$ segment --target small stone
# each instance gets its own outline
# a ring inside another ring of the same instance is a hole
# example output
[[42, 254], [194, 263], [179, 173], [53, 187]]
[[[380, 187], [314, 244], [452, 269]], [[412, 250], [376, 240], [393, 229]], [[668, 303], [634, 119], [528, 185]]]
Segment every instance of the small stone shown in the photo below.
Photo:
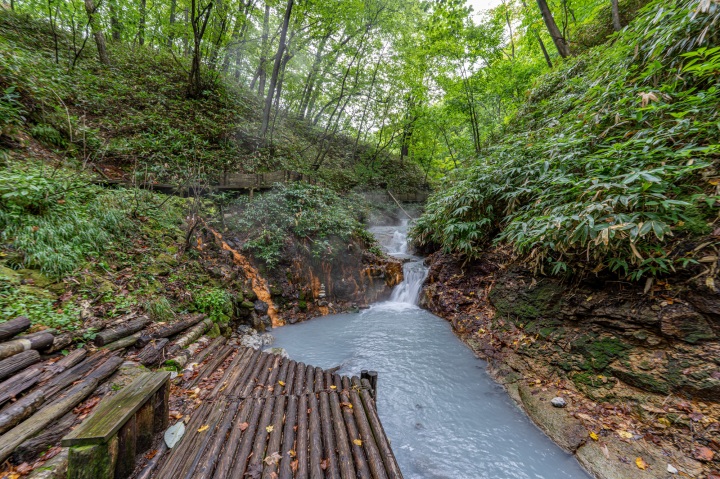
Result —
[[552, 406], [558, 408], [563, 408], [567, 406], [567, 403], [565, 399], [561, 397], [554, 397], [551, 401]]
[[668, 464], [667, 467], [667, 472], [669, 472], [671, 474], [676, 474], [678, 473], [678, 469], [673, 466], [674, 465]]

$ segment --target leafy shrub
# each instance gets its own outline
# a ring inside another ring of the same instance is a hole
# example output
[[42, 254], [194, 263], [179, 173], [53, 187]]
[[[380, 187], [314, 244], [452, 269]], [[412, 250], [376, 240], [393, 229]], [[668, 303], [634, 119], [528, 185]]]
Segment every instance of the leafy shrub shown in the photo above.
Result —
[[165, 322], [173, 320], [175, 317], [175, 313], [170, 303], [166, 297], [162, 296], [150, 301], [145, 304], [145, 309], [152, 320], [156, 322]]
[[344, 198], [333, 191], [323, 187], [299, 183], [288, 185], [278, 185], [270, 192], [258, 196], [251, 200], [244, 198], [238, 200], [239, 214], [233, 216], [230, 224], [236, 231], [243, 232], [246, 237], [244, 248], [252, 253], [269, 267], [273, 267], [278, 264], [286, 248], [297, 242], [314, 258], [329, 258], [344, 250], [351, 239], [363, 240], [368, 246], [374, 244], [374, 239], [365, 230], [359, 220], [364, 213], [360, 198]]
[[63, 171], [53, 171], [37, 166], [27, 165], [23, 167], [14, 166], [0, 171], [0, 240], [23, 255], [20, 266], [35, 268], [52, 277], [59, 278], [71, 272], [87, 260], [87, 256], [97, 256], [118, 240], [126, 227], [127, 214], [125, 198], [121, 192], [107, 192], [86, 182], [75, 174], [69, 174]]
[[229, 293], [222, 289], [218, 288], [210, 288], [200, 291], [193, 299], [194, 307], [199, 312], [204, 313], [214, 322], [222, 322], [226, 321], [232, 316], [233, 310], [233, 305], [232, 298]]
[[81, 325], [80, 310], [73, 304], [67, 303], [58, 308], [53, 299], [21, 290], [18, 286], [0, 275], [0, 318], [8, 320], [21, 315], [28, 317], [33, 324], [41, 324], [53, 328], [64, 330], [74, 330]]
[[23, 114], [25, 113], [22, 105], [19, 100], [20, 96], [14, 86], [8, 86], [2, 93], [0, 97], [0, 135], [9, 133], [11, 128], [13, 128], [22, 124], [24, 120]]
[[716, 219], [718, 211], [717, 170], [720, 153], [718, 62], [720, 49], [705, 47], [720, 40], [717, 30], [705, 29], [720, 20], [720, 6], [711, 3], [704, 11], [697, 0], [686, 0], [669, 5], [656, 1], [644, 8], [635, 22], [616, 37], [614, 44], [591, 52], [545, 77], [513, 122], [513, 129], [500, 144], [493, 145], [471, 166], [456, 173], [429, 201], [426, 213], [417, 223], [412, 234], [419, 244], [443, 246], [446, 251], [474, 257], [490, 242], [507, 244], [541, 270], [557, 274], [576, 268], [606, 269], [634, 280], [665, 273], [694, 261], [691, 257], [674, 255], [672, 246], [679, 235], [704, 231], [703, 224]]

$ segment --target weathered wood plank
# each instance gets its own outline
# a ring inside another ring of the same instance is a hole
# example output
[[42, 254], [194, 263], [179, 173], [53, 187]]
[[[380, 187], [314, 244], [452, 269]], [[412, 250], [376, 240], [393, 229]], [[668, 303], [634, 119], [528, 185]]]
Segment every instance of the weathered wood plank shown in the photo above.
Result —
[[215, 479], [244, 479], [247, 468], [247, 462], [253, 448], [255, 435], [259, 427], [260, 418], [265, 408], [265, 404], [266, 400], [262, 398], [245, 399], [251, 402], [252, 406], [252, 411], [248, 422], [248, 426], [244, 432], [240, 443], [238, 447], [234, 462], [229, 476], [225, 476], [219, 475], [219, 471], [214, 475]]
[[375, 403], [369, 393], [368, 389], [361, 389], [359, 393], [362, 403], [379, 450], [382, 456], [387, 474], [390, 479], [402, 479], [402, 474], [393, 453], [388, 439], [383, 428], [376, 410]]
[[62, 445], [67, 447], [105, 443], [121, 429], [125, 424], [168, 380], [170, 376], [169, 372], [145, 373], [127, 386], [116, 395], [101, 401], [93, 415], [82, 423], [79, 427], [63, 438]]
[[[292, 395], [288, 396], [287, 405], [285, 413], [285, 422], [283, 432], [282, 441], [280, 449], [281, 458], [279, 468], [278, 479], [292, 479], [293, 475], [292, 463], [297, 455], [295, 448], [295, 432], [298, 413], [298, 400], [297, 396]], [[294, 366], [291, 370], [289, 367], [289, 371], [294, 370]]]
[[277, 396], [275, 400], [274, 410], [271, 423], [272, 430], [269, 433], [268, 441], [262, 464], [263, 467], [261, 479], [277, 479], [278, 461], [272, 460], [272, 457], [281, 453], [281, 444], [283, 432], [283, 421], [285, 414], [286, 396]]
[[101, 347], [136, 333], [141, 330], [150, 322], [150, 318], [146, 316], [142, 316], [129, 321], [125, 322], [113, 327], [101, 331], [97, 333], [94, 340], [94, 344], [99, 347]]
[[232, 422], [230, 433], [226, 441], [222, 444], [222, 448], [218, 455], [218, 459], [216, 468], [214, 472], [214, 477], [221, 478], [225, 478], [229, 476], [229, 472], [235, 458], [235, 455], [240, 443], [243, 432], [247, 430], [249, 426], [247, 422], [254, 405], [254, 400], [245, 400], [240, 403], [240, 409], [235, 420]]
[[[308, 395], [304, 394], [299, 396], [297, 418], [298, 427], [297, 430], [296, 447], [295, 449], [297, 456], [298, 465], [296, 473], [296, 479], [307, 479], [309, 467], [308, 446], [309, 442], [308, 433]], [[304, 365], [300, 364], [298, 370], [304, 371]]]
[[0, 324], [0, 341], [3, 341], [29, 328], [31, 324], [30, 320], [24, 316], [19, 316], [15, 318]]
[[328, 395], [329, 400], [333, 426], [333, 431], [335, 435], [338, 454], [338, 466], [340, 473], [341, 479], [352, 479], [356, 477], [352, 454], [350, 448], [350, 443], [347, 431], [341, 409], [338, 392], [333, 392]]
[[226, 440], [241, 402], [236, 399], [229, 402], [222, 419], [202, 459], [199, 463], [192, 477], [196, 479], [208, 479], [211, 477], [219, 458], [221, 450]]
[[[327, 466], [325, 470], [326, 479], [340, 479], [336, 449], [337, 449], [336, 438], [334, 434], [331, 414], [330, 409], [328, 393], [322, 390], [319, 394], [320, 417], [321, 421], [324, 457], [326, 461]], [[321, 377], [324, 375], [320, 374], [315, 377]]]
[[[320, 423], [319, 402], [315, 393], [308, 394], [309, 424], [309, 473], [310, 479], [324, 479], [324, 474], [321, 464], [323, 460], [323, 451], [322, 432]], [[314, 375], [314, 370], [310, 370]]]

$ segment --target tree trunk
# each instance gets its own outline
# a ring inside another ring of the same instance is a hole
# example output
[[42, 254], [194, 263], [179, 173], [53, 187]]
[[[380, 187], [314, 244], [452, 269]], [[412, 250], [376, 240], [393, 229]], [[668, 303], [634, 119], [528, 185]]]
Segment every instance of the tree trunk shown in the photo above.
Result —
[[613, 26], [615, 31], [620, 31], [623, 27], [621, 21], [619, 9], [619, 0], [612, 0], [612, 16]]
[[168, 37], [168, 41], [167, 45], [170, 49], [172, 47], [174, 39], [174, 27], [176, 19], [177, 0], [171, 0], [170, 7], [169, 28]]
[[138, 42], [140, 46], [144, 45], [145, 39], [146, 14], [146, 0], [140, 0], [139, 12], [138, 33]]
[[303, 118], [311, 112], [307, 111], [313, 91], [317, 77], [319, 73], [325, 47], [330, 34], [323, 36], [318, 46], [313, 64], [307, 78], [300, 105], [299, 110], [300, 117]]
[[118, 8], [116, 0], [109, 1], [111, 32], [113, 42], [120, 42], [121, 38], [122, 25], [118, 17]]
[[193, 55], [189, 77], [188, 92], [188, 97], [195, 98], [200, 97], [202, 92], [201, 61], [202, 57], [201, 42], [206, 30], [213, 4], [212, 1], [200, 10], [196, 0], [192, 0], [191, 5], [191, 21], [192, 25], [194, 42]]
[[271, 109], [281, 63], [282, 61], [290, 18], [292, 11], [294, 0], [288, 0], [283, 21], [278, 49], [275, 60], [264, 108], [261, 128], [260, 132], [260, 136], [264, 138], [268, 129]]
[[557, 49], [562, 58], [566, 58], [571, 55], [569, 47], [565, 39], [559, 29], [550, 10], [546, 0], [537, 0], [537, 3], [540, 9], [543, 19]]
[[92, 0], [85, 0], [84, 3], [90, 26], [94, 37], [98, 52], [99, 60], [102, 64], [107, 65], [110, 63], [107, 53], [105, 38], [101, 28], [100, 22], [97, 13], [97, 9]]
[[261, 53], [257, 72], [250, 86], [252, 90], [256, 82], [258, 83], [258, 95], [262, 97], [265, 93], [265, 87], [267, 75], [266, 70], [267, 56], [269, 36], [269, 26], [270, 6], [266, 1], [265, 8], [261, 46]]

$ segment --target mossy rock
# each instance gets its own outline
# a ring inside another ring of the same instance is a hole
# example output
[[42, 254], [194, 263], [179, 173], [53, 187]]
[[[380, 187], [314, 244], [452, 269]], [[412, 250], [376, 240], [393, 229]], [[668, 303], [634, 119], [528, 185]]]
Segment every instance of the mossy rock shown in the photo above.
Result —
[[307, 309], [307, 302], [305, 301], [299, 301], [298, 306], [301, 311], [306, 311]]
[[18, 273], [18, 272], [10, 268], [0, 265], [0, 280], [9, 282], [11, 284], [20, 284], [22, 277]]
[[541, 318], [552, 318], [557, 317], [561, 309], [561, 299], [564, 288], [556, 282], [548, 280], [542, 280], [532, 287], [519, 286], [515, 281], [510, 281], [497, 283], [491, 292], [489, 297], [500, 316], [509, 317], [518, 323], [524, 323]]
[[221, 335], [221, 331], [219, 323], [214, 323], [212, 327], [205, 335], [209, 338], [216, 338], [220, 336]]
[[617, 359], [623, 359], [627, 358], [628, 351], [632, 349], [631, 346], [614, 337], [599, 337], [595, 333], [590, 333], [582, 336], [572, 343], [572, 350], [583, 355], [585, 360], [581, 368], [587, 370], [602, 371]]
[[250, 290], [244, 290], [243, 292], [244, 298], [248, 301], [254, 301], [258, 299], [257, 295], [254, 291]]
[[168, 263], [157, 262], [153, 264], [146, 267], [145, 272], [153, 276], [167, 276], [172, 272], [172, 268]]
[[175, 257], [170, 254], [164, 253], [160, 253], [155, 259], [156, 263], [163, 263], [168, 265], [174, 267], [178, 265], [178, 262]]
[[19, 292], [37, 297], [44, 298], [52, 300], [57, 300], [58, 296], [46, 289], [40, 288], [34, 286], [28, 285], [22, 285], [18, 287]]
[[26, 280], [31, 280], [33, 285], [40, 288], [45, 288], [49, 286], [55, 282], [50, 279], [37, 270], [29, 269], [20, 269], [15, 272]]
[[240, 305], [240, 307], [245, 309], [252, 310], [254, 309], [254, 303], [247, 299], [246, 298]]

